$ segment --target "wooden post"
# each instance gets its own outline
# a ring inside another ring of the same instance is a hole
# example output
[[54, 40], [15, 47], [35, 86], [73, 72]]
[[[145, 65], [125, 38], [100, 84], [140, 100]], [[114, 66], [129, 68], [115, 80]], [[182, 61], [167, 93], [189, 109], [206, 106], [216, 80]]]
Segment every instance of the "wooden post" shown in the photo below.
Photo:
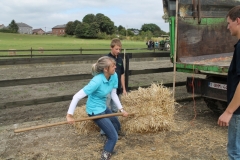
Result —
[[32, 57], [32, 46], [31, 48], [31, 59]]
[[175, 37], [174, 41], [175, 39], [174, 54], [174, 58], [173, 63], [174, 67], [173, 74], [173, 100], [175, 97], [175, 89], [176, 75], [176, 61], [177, 55], [176, 57], [177, 51], [177, 37], [178, 31], [177, 33], [178, 21], [178, 0], [176, 0], [176, 10], [175, 25]]
[[129, 91], [128, 83], [129, 79], [129, 54], [126, 54], [125, 57], [125, 85], [126, 91]]

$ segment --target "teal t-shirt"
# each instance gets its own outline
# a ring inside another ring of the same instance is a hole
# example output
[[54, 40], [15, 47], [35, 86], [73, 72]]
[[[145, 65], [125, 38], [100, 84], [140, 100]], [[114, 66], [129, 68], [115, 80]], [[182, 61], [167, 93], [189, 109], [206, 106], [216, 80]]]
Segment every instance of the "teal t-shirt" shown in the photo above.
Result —
[[118, 86], [118, 78], [116, 73], [112, 75], [111, 75], [109, 80], [108, 81], [103, 73], [101, 73], [96, 75], [95, 75], [87, 85], [83, 88], [84, 92], [88, 95], [88, 99], [86, 105], [86, 110], [88, 114], [93, 114], [91, 113], [98, 114], [106, 110], [106, 101], [107, 95], [111, 92], [113, 88], [117, 88]]

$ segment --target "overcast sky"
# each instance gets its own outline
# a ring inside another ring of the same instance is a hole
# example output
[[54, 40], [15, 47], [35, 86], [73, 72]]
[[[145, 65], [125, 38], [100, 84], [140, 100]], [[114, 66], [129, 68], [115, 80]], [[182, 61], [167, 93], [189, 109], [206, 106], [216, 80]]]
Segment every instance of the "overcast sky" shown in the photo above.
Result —
[[168, 23], [165, 23], [162, 17], [163, 13], [162, 0], [149, 0], [145, 1], [133, 0], [1, 0], [0, 9], [0, 24], [4, 24], [6, 27], [14, 19], [16, 23], [21, 22], [26, 23], [35, 29], [38, 28], [42, 28], [43, 30], [50, 31], [54, 26], [59, 25], [66, 24], [67, 22], [77, 20], [82, 21], [83, 17], [88, 14], [94, 14], [101, 13], [108, 17], [113, 21], [115, 26], [123, 25], [123, 27], [141, 29], [141, 26], [145, 23], [153, 23], [159, 26], [163, 30], [169, 32]]

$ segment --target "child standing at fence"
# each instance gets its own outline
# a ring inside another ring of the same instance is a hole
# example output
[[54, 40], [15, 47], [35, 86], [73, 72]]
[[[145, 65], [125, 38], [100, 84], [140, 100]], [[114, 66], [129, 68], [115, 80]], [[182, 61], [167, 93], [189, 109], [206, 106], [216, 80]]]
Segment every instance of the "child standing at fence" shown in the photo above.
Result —
[[[97, 63], [93, 64], [92, 69], [92, 73], [94, 76], [88, 84], [82, 89], [74, 95], [69, 107], [66, 118], [69, 123], [74, 123], [73, 113], [79, 100], [83, 98], [88, 95], [88, 98], [86, 106], [86, 111], [89, 117], [94, 116], [112, 113], [110, 109], [106, 106], [106, 102], [107, 96], [110, 93], [112, 99], [118, 108], [123, 114], [123, 116], [128, 116], [128, 112], [124, 111], [122, 106], [117, 95], [118, 82], [118, 78], [115, 72], [116, 65], [115, 60], [107, 56], [105, 56], [98, 59]], [[104, 132], [107, 138], [104, 147], [101, 157], [101, 160], [109, 160], [110, 158], [116, 143], [118, 139], [118, 132], [121, 127], [117, 117], [112, 117], [108, 118], [104, 118], [93, 120]]]
[[[121, 53], [121, 48], [122, 46], [121, 41], [117, 38], [113, 38], [110, 44], [111, 51], [107, 56], [114, 59], [116, 64], [116, 68], [115, 71], [117, 74], [118, 80], [117, 95], [119, 96], [121, 94], [127, 94], [125, 86], [124, 66], [122, 58], [119, 55], [120, 51]], [[107, 103], [107, 105], [111, 110], [114, 113], [118, 112], [118, 109], [116, 105], [112, 99], [111, 98], [110, 93], [107, 97], [106, 105]], [[105, 134], [103, 130], [101, 130], [100, 133], [103, 137], [104, 139]], [[123, 135], [120, 129], [118, 135]]]
[[[116, 63], [116, 67], [115, 71], [117, 74], [118, 78], [118, 82], [117, 95], [119, 96], [121, 94], [127, 94], [125, 86], [125, 82], [124, 67], [123, 61], [119, 54], [121, 52], [121, 48], [122, 46], [121, 41], [117, 38], [113, 38], [110, 45], [111, 48], [111, 52], [107, 55], [110, 57], [114, 59]], [[112, 100], [110, 99], [108, 99], [109, 103], [108, 105], [111, 107], [112, 112], [117, 112], [118, 110], [116, 106]], [[111, 98], [110, 96], [107, 98]]]

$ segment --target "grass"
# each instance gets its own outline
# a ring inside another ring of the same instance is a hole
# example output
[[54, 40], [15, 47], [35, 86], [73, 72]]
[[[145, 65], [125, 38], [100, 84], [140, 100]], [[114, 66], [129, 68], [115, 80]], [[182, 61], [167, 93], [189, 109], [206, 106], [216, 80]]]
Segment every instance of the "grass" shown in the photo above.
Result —
[[[109, 52], [110, 48], [110, 40], [85, 39], [81, 39], [73, 37], [66, 37], [51, 35], [34, 35], [20, 34], [4, 33], [0, 33], [0, 50], [7, 50], [11, 49], [20, 50], [30, 50], [31, 48], [40, 51], [36, 51], [32, 54], [79, 54], [79, 51], [73, 51], [66, 53], [66, 51], [64, 52], [57, 51], [53, 52], [54, 51], [46, 51], [40, 52], [41, 49], [45, 50], [52, 49], [81, 49], [79, 48], [86, 49], [108, 49], [105, 51], [100, 51], [103, 53]], [[128, 50], [126, 49], [139, 48], [145, 48], [147, 47], [144, 41], [138, 41], [122, 40], [122, 48]], [[24, 52], [18, 52], [17, 55], [22, 54], [30, 54], [30, 51]], [[7, 55], [10, 53], [6, 52], [0, 52], [0, 55]], [[88, 52], [94, 52], [92, 51], [86, 51], [82, 54], [91, 54]]]

